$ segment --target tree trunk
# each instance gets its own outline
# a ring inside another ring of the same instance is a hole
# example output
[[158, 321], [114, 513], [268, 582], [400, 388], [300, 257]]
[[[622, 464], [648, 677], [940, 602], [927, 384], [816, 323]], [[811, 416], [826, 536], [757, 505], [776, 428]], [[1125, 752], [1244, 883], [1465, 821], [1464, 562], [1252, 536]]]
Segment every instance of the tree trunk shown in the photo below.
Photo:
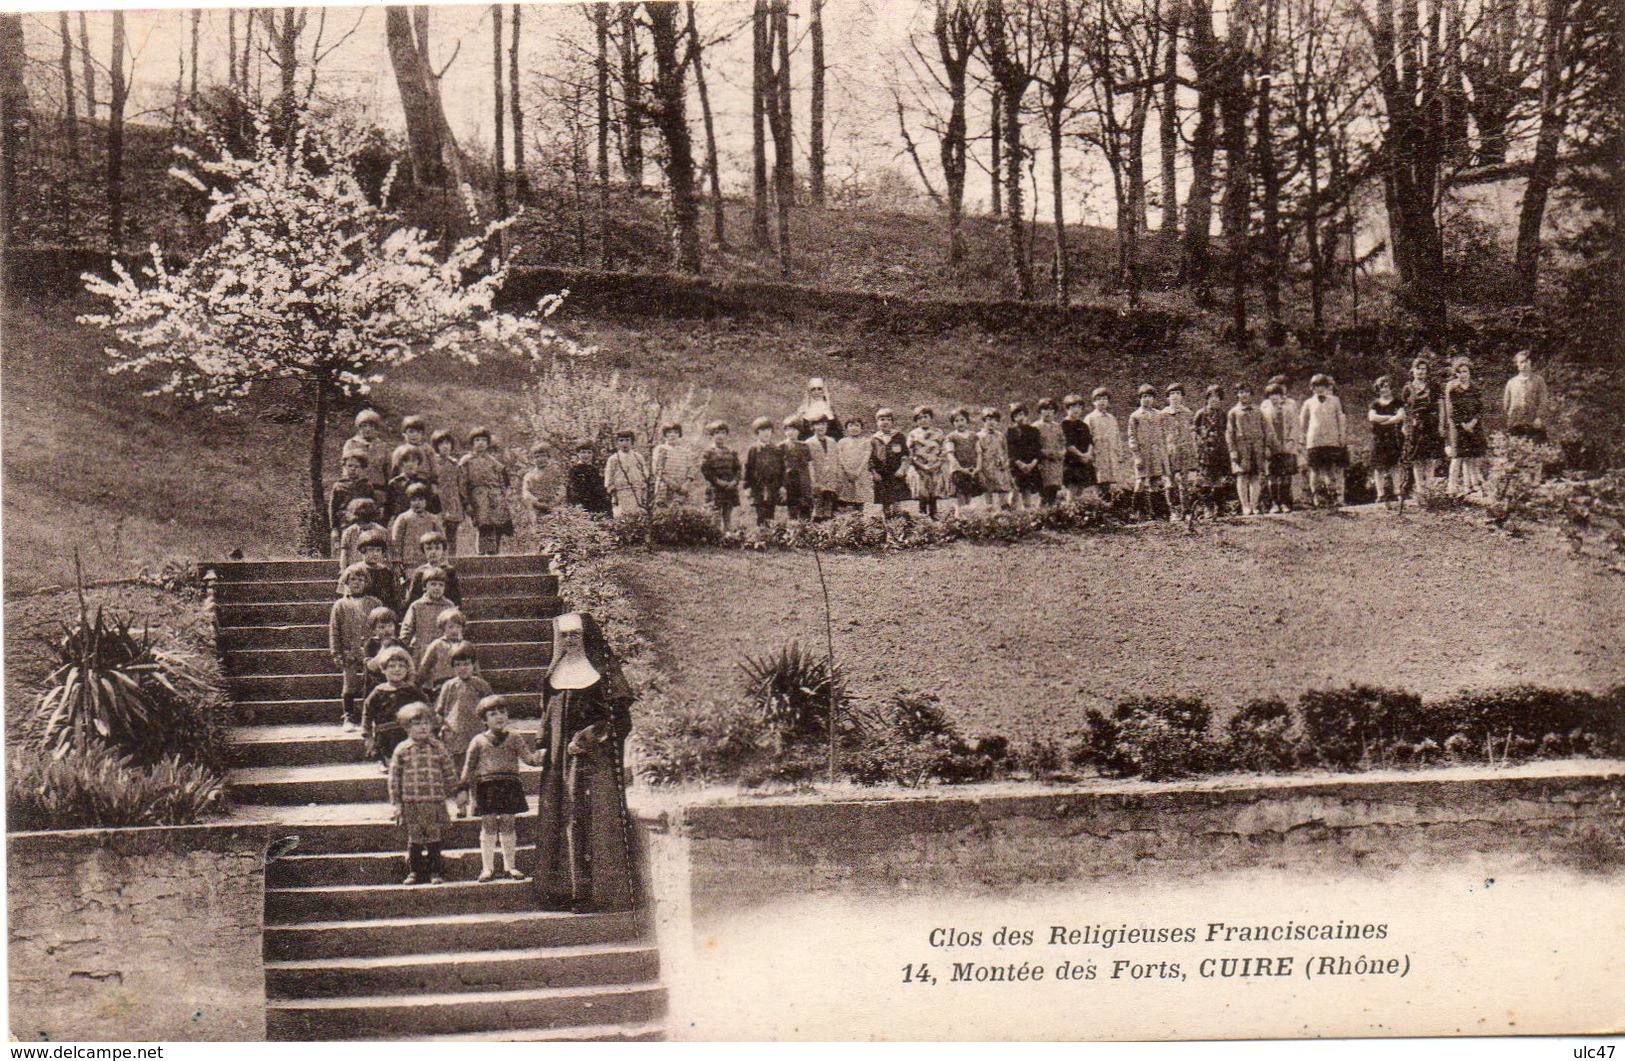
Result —
[[429, 63], [427, 8], [409, 8], [393, 5], [386, 8], [386, 36], [404, 114], [414, 181], [420, 188], [438, 193], [439, 219], [445, 239], [456, 239], [467, 231], [470, 223], [461, 200], [462, 168], [459, 150], [448, 125], [441, 100], [439, 81]]
[[265, 13], [269, 35], [276, 49], [280, 85], [277, 103], [278, 126], [290, 160], [294, 149], [298, 116], [296, 81], [298, 62], [297, 46], [303, 29], [305, 16], [302, 9], [286, 8], [281, 10], [282, 22], [278, 27], [278, 13], [274, 8]]
[[513, 163], [512, 168], [515, 197], [519, 204], [527, 203], [530, 197], [531, 188], [524, 158], [525, 152], [523, 120], [523, 111], [521, 103], [519, 58], [521, 35], [521, 3], [510, 4], [512, 29], [509, 51], [509, 106], [511, 114]]
[[1018, 297], [1029, 301], [1033, 295], [1030, 261], [1024, 228], [1025, 220], [1022, 194], [1022, 167], [1025, 155], [1021, 137], [1021, 104], [1033, 75], [1014, 55], [1004, 0], [987, 0], [985, 9], [987, 55], [990, 72], [1000, 88], [1003, 111], [1001, 118], [1005, 172], [1005, 202], [1009, 257]]
[[1563, 74], [1570, 0], [1547, 0], [1542, 50], [1541, 114], [1535, 150], [1520, 208], [1515, 257], [1515, 265], [1521, 293], [1533, 304], [1537, 291], [1541, 245], [1541, 234], [1549, 193], [1556, 177], [1559, 149], [1566, 121], [1566, 109], [1563, 99]]
[[508, 207], [505, 168], [507, 117], [505, 111], [503, 34], [503, 5], [493, 3], [490, 9], [492, 25], [493, 59], [493, 101], [494, 105], [493, 166], [494, 197], [497, 218], [508, 217]]
[[1149, 115], [1151, 93], [1149, 89], [1136, 88], [1133, 95], [1130, 119], [1126, 130], [1127, 140], [1125, 159], [1131, 215], [1136, 231], [1136, 239], [1148, 232], [1148, 203], [1145, 158], [1145, 133]]
[[773, 30], [777, 54], [777, 64], [774, 73], [774, 101], [780, 113], [778, 126], [769, 125], [774, 137], [775, 157], [774, 177], [776, 197], [779, 201], [779, 217], [782, 224], [786, 216], [785, 208], [796, 204], [797, 197], [795, 177], [791, 85], [789, 0], [773, 0]]
[[992, 89], [990, 132], [990, 215], [997, 219], [1003, 216], [1003, 176], [1002, 158], [1003, 140], [1002, 121], [1003, 109], [1002, 94], [996, 85]]
[[79, 160], [79, 137], [76, 95], [76, 78], [73, 68], [73, 47], [67, 11], [59, 11], [58, 29], [61, 40], [61, 72], [64, 88], [64, 131], [69, 157], [76, 171]]
[[606, 270], [613, 267], [609, 233], [610, 203], [610, 160], [609, 145], [611, 118], [610, 99], [609, 22], [608, 6], [603, 2], [588, 5], [594, 23], [596, 43], [596, 174], [597, 193], [596, 200], [596, 223], [599, 266]]
[[250, 75], [250, 60], [252, 52], [253, 32], [259, 9], [251, 9], [245, 10], [245, 20], [242, 50], [239, 65], [239, 74], [241, 81], [241, 91], [244, 96], [257, 95], [251, 92], [249, 79]]
[[28, 131], [30, 112], [25, 76], [27, 60], [22, 15], [17, 13], [0, 13], [0, 247], [10, 248], [15, 237], [17, 220], [18, 156]]
[[[198, 67], [199, 63], [199, 47], [202, 10], [195, 8], [191, 10], [190, 63], [190, 82], [188, 96], [188, 107], [195, 109], [198, 101], [199, 87]], [[65, 18], [63, 34], [66, 38]]]
[[1191, 143], [1191, 179], [1185, 206], [1185, 226], [1181, 264], [1181, 280], [1196, 289], [1198, 301], [1205, 303], [1212, 299], [1209, 288], [1211, 233], [1216, 145], [1217, 51], [1210, 0], [1190, 0], [1190, 29], [1187, 48], [1194, 69], [1197, 95], [1197, 120]]
[[1171, 254], [1179, 242], [1177, 179], [1176, 174], [1179, 133], [1178, 106], [1177, 102], [1178, 48], [1180, 21], [1179, 0], [1170, 0], [1169, 11], [1165, 24], [1164, 59], [1159, 111], [1159, 154], [1161, 205], [1158, 235], [1165, 250]]
[[719, 249], [727, 246], [724, 202], [719, 173], [719, 157], [714, 119], [704, 69], [702, 42], [698, 32], [694, 0], [687, 0], [687, 30], [690, 53], [695, 75], [696, 86], [701, 105], [703, 127], [706, 140], [706, 154], [705, 171], [709, 181], [713, 224], [713, 242]]
[[823, 206], [825, 202], [825, 79], [826, 71], [822, 14], [823, 0], [810, 0], [811, 85], [810, 114], [811, 130], [809, 152], [809, 190], [814, 205]]
[[644, 182], [644, 165], [643, 132], [644, 116], [642, 70], [642, 58], [637, 39], [635, 13], [636, 3], [622, 1], [618, 5], [620, 32], [620, 79], [623, 102], [623, 128], [622, 151], [623, 169], [634, 194], [641, 190]]
[[96, 81], [94, 65], [91, 52], [87, 18], [85, 11], [79, 11], [78, 16], [79, 45], [81, 54], [84, 80], [84, 97], [86, 118], [93, 123], [96, 118]]
[[1231, 296], [1231, 328], [1238, 349], [1245, 349], [1248, 343], [1246, 292], [1249, 260], [1248, 245], [1248, 223], [1251, 187], [1248, 157], [1247, 113], [1250, 109], [1245, 89], [1244, 59], [1240, 30], [1233, 28], [1226, 46], [1219, 107], [1226, 164], [1221, 223], [1230, 264]]
[[310, 550], [327, 556], [331, 542], [326, 503], [324, 476], [325, 440], [329, 404], [328, 385], [325, 376], [318, 376], [314, 383], [314, 421], [311, 448], [309, 453], [310, 521]]
[[949, 266], [958, 266], [964, 258], [963, 211], [967, 172], [967, 128], [966, 105], [968, 86], [967, 72], [974, 35], [974, 14], [964, 4], [956, 4], [950, 14], [945, 2], [939, 0], [934, 26], [934, 33], [950, 99], [950, 110], [940, 145], [940, 158], [946, 185], [949, 234]]
[[682, 272], [698, 274], [701, 268], [701, 244], [698, 227], [699, 209], [686, 104], [686, 64], [678, 55], [682, 33], [677, 22], [677, 5], [674, 0], [651, 0], [643, 5], [649, 24], [656, 75], [653, 90], [656, 99], [650, 110], [664, 145], [663, 162], [672, 219], [673, 256], [675, 267]]
[[124, 73], [126, 42], [124, 12], [116, 8], [112, 14], [112, 48], [109, 69], [110, 81], [109, 120], [107, 134], [107, 154], [108, 248], [113, 255], [121, 252], [124, 233], [123, 185], [124, 181], [124, 114], [128, 91]]
[[1284, 270], [1280, 218], [1281, 183], [1274, 139], [1273, 120], [1273, 80], [1269, 73], [1274, 69], [1274, 46], [1276, 23], [1276, 8], [1274, 0], [1266, 0], [1259, 65], [1264, 72], [1256, 79], [1257, 92], [1255, 142], [1255, 157], [1260, 197], [1261, 222], [1260, 247], [1264, 260], [1263, 290], [1266, 319], [1266, 343], [1277, 346], [1285, 336], [1282, 318], [1281, 287]]
[[1056, 305], [1065, 307], [1069, 300], [1069, 274], [1064, 213], [1064, 196], [1062, 154], [1062, 121], [1064, 117], [1060, 100], [1055, 100], [1049, 115], [1053, 225], [1053, 260], [1054, 297]]
[[[238, 83], [239, 79], [236, 24], [236, 8], [227, 8], [227, 32], [228, 84], [233, 92], [238, 91]], [[89, 82], [90, 69], [87, 58], [87, 85]]]
[[766, 155], [766, 114], [771, 86], [771, 38], [768, 0], [754, 0], [752, 23], [752, 214], [751, 222], [752, 243], [755, 248], [765, 250], [771, 246], [768, 181]]

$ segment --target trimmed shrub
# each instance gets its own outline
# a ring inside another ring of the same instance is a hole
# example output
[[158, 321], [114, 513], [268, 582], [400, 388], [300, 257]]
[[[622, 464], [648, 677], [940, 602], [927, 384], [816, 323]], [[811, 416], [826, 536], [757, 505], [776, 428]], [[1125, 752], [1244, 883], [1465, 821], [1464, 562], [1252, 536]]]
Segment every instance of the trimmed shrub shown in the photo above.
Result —
[[613, 528], [616, 539], [622, 545], [646, 545], [662, 548], [681, 548], [715, 546], [724, 543], [724, 534], [714, 513], [703, 509], [688, 507], [663, 507], [650, 512], [624, 515], [614, 520]]
[[846, 764], [846, 772], [860, 784], [896, 783], [913, 787], [931, 781], [962, 783], [988, 780], [1007, 752], [1008, 742], [999, 737], [984, 738], [973, 745], [962, 738], [934, 695], [900, 689], [885, 701], [878, 711], [860, 717], [860, 745]]
[[1296, 764], [1293, 729], [1294, 720], [1291, 708], [1284, 700], [1271, 698], [1251, 701], [1227, 719], [1223, 741], [1220, 747], [1223, 763], [1227, 768], [1265, 773], [1291, 770]]
[[1435, 707], [1439, 725], [1449, 734], [1462, 734], [1473, 753], [1488, 759], [1498, 754], [1504, 759], [1512, 757], [1524, 742], [1544, 758], [1571, 755], [1604, 755], [1617, 746], [1622, 730], [1618, 710], [1610, 711], [1609, 700], [1583, 691], [1546, 689], [1530, 686], [1515, 686], [1499, 689], [1458, 693]]
[[1139, 774], [1152, 781], [1187, 776], [1206, 768], [1214, 756], [1214, 748], [1206, 735], [1211, 715], [1210, 708], [1199, 698], [1160, 696], [1127, 699], [1116, 704], [1109, 718], [1093, 708], [1086, 713], [1087, 731], [1077, 756], [1079, 763], [1091, 765], [1104, 776], [1128, 776]]
[[13, 831], [86, 828], [110, 828], [193, 824], [223, 808], [223, 792], [220, 778], [199, 765], [182, 762], [172, 756], [144, 766], [134, 766], [129, 758], [105, 746], [93, 744], [54, 758], [19, 750], [12, 752], [7, 765], [7, 829]]
[[1414, 693], [1353, 684], [1348, 688], [1307, 691], [1300, 698], [1304, 757], [1338, 769], [1348, 769], [1386, 761], [1388, 748], [1396, 741], [1430, 736], [1420, 697]]
[[763, 724], [751, 705], [743, 701], [675, 701], [653, 696], [640, 705], [638, 724], [632, 735], [638, 754], [638, 776], [655, 785], [729, 781], [756, 767], [765, 754]]

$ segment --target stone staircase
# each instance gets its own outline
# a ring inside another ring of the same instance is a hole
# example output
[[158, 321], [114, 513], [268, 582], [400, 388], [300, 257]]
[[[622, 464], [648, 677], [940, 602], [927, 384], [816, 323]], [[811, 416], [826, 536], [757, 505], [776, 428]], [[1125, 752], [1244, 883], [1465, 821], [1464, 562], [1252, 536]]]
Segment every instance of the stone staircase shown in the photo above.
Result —
[[[362, 739], [340, 730], [340, 682], [327, 648], [327, 622], [337, 579], [336, 561], [224, 561], [210, 566], [229, 685], [237, 710], [231, 791], [237, 815], [279, 823], [298, 844], [266, 866], [265, 940], [269, 1039], [291, 1041], [348, 1039], [637, 1040], [660, 1038], [666, 999], [650, 927], [644, 914], [570, 914], [539, 910], [531, 881], [500, 880], [479, 885], [478, 821], [456, 819], [445, 852], [446, 884], [402, 887], [404, 837], [391, 820], [386, 777], [375, 761], [362, 762]], [[515, 728], [535, 733], [541, 680], [550, 656], [550, 620], [562, 607], [545, 556], [462, 557], [457, 561], [471, 641], [479, 648], [482, 675], [514, 705]], [[531, 781], [532, 814], [519, 817], [521, 868], [534, 873], [535, 785]]]

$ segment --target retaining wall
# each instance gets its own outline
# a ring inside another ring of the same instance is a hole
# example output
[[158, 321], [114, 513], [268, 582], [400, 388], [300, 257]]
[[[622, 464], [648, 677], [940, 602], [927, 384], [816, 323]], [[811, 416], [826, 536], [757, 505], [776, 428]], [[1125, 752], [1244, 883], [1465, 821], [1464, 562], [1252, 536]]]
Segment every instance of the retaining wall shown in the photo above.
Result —
[[20, 833], [8, 837], [8, 934], [11, 1036], [17, 1041], [254, 1041], [266, 1037], [266, 1004], [263, 962], [264, 856], [270, 829], [267, 825], [207, 825], [186, 827]]

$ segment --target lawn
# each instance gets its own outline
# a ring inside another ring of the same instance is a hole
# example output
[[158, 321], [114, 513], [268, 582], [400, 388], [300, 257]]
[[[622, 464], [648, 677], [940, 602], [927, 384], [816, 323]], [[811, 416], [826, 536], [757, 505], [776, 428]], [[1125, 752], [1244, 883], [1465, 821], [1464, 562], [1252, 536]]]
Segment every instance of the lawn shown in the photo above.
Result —
[[[1058, 541], [823, 558], [833, 605], [835, 651], [856, 695], [872, 698], [903, 687], [936, 693], [968, 732], [1023, 737], [1060, 734], [1082, 724], [1084, 710], [1140, 693], [1198, 693], [1220, 706], [1354, 681], [1400, 686], [1434, 697], [1460, 689], [1524, 683], [1600, 690], [1625, 681], [1625, 581], [1587, 560], [1570, 558], [1542, 543], [1508, 539], [1460, 517], [1363, 512], [1347, 516], [1304, 515], [1186, 532], [1163, 526]], [[672, 691], [691, 696], [726, 696], [739, 688], [738, 660], [798, 638], [822, 649], [824, 624], [817, 573], [810, 555], [713, 551], [631, 555], [620, 563]]]

